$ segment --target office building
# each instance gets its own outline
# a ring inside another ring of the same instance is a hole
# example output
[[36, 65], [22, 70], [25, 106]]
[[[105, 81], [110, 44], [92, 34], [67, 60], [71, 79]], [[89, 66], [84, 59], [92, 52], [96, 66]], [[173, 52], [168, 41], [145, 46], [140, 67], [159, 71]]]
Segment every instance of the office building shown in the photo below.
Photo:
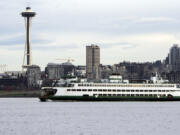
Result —
[[180, 71], [180, 49], [177, 44], [174, 44], [173, 47], [170, 48], [169, 57], [169, 67], [171, 71]]
[[86, 46], [86, 74], [88, 81], [96, 81], [100, 80], [100, 50], [99, 46], [95, 45], [90, 45], [92, 46]]

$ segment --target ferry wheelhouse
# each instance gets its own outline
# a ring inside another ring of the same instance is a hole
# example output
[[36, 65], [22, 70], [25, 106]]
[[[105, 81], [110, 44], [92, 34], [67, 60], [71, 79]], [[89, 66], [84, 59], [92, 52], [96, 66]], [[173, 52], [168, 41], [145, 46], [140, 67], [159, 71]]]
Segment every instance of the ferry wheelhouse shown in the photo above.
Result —
[[72, 83], [68, 84], [59, 84], [54, 87], [43, 87], [41, 91], [41, 96], [39, 97], [41, 101], [52, 100], [59, 100], [80, 101], [180, 101], [180, 85], [178, 84], [137, 84], [105, 83]]

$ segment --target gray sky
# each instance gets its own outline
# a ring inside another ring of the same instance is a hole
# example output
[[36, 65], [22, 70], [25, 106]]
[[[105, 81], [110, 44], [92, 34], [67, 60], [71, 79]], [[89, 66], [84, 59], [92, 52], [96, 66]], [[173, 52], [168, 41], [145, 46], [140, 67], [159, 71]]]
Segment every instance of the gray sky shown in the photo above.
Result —
[[101, 64], [114, 64], [125, 60], [128, 61], [142, 62], [149, 61], [162, 60], [166, 57], [170, 47], [175, 43], [180, 43], [180, 1], [176, 0], [52, 0], [32, 0], [27, 4], [28, 2], [24, 0], [8, 0], [0, 2], [1, 17], [0, 26], [0, 64], [7, 64], [10, 71], [11, 70], [20, 70], [21, 68], [23, 58], [25, 42], [25, 30], [24, 21], [20, 14], [20, 13], [25, 10], [25, 6], [30, 5], [32, 10], [36, 12], [37, 16], [33, 19], [31, 35], [32, 35], [31, 41], [33, 58], [33, 64], [39, 65], [43, 68], [49, 62], [58, 62], [62, 63], [64, 61], [56, 61], [57, 58], [71, 58], [75, 59], [74, 65], [82, 64], [85, 65], [85, 45], [95, 44], [99, 45], [101, 49]]

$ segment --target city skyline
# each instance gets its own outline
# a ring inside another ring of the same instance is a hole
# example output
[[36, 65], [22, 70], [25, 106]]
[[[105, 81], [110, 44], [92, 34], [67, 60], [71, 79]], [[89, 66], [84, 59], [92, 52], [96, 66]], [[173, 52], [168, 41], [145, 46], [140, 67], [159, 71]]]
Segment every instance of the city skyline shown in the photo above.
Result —
[[[37, 17], [33, 20], [32, 31], [32, 46], [33, 64], [39, 65], [43, 68], [50, 62], [60, 62], [54, 60], [57, 58], [66, 58], [70, 57], [76, 60], [73, 64], [81, 64], [85, 65], [86, 61], [85, 46], [92, 44], [97, 44], [101, 49], [101, 64], [114, 64], [124, 60], [128, 61], [143, 62], [148, 61], [163, 60], [167, 55], [171, 46], [175, 43], [180, 43], [180, 32], [178, 31], [180, 27], [179, 16], [178, 14], [180, 2], [176, 0], [168, 0], [165, 2], [162, 0], [154, 1], [156, 0], [150, 0], [144, 1], [140, 0], [130, 1], [131, 0], [123, 1], [112, 0], [98, 1], [93, 0], [91, 1], [76, 0], [64, 1], [55, 1], [53, 2], [48, 0], [42, 1], [38, 1], [32, 0], [30, 5], [33, 10], [37, 12]], [[10, 70], [21, 70], [21, 68], [23, 57], [25, 39], [24, 22], [19, 14], [22, 12], [27, 5], [25, 1], [21, 0], [15, 3], [11, 0], [0, 2], [2, 20], [0, 24], [1, 33], [0, 31], [0, 58], [1, 64], [7, 64]]]

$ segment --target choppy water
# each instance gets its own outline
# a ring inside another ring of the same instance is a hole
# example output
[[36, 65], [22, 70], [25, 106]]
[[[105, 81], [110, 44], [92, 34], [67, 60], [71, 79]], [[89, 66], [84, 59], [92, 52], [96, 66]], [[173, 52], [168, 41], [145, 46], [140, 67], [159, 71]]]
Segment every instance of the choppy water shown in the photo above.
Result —
[[35, 98], [0, 98], [0, 135], [176, 135], [180, 134], [180, 102], [44, 102], [39, 102], [39, 100]]

